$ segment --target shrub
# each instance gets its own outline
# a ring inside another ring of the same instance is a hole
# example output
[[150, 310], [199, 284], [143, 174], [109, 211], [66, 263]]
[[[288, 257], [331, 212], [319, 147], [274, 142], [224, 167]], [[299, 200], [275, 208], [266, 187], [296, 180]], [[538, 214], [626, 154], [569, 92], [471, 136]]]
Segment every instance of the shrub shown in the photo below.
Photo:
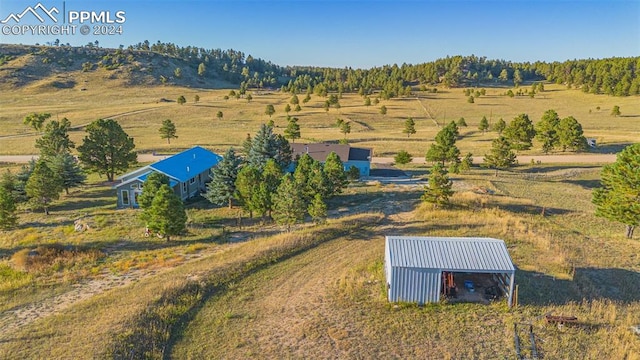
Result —
[[394, 161], [398, 164], [402, 164], [402, 165], [410, 163], [412, 161], [412, 157], [407, 151], [403, 150], [402, 150], [396, 154], [394, 158]]

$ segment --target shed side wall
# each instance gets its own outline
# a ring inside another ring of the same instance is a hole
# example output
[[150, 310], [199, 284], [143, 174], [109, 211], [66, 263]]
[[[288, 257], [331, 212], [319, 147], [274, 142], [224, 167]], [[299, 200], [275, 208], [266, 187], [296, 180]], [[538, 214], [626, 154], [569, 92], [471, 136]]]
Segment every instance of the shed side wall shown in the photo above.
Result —
[[439, 301], [439, 297], [441, 277], [441, 271], [437, 269], [405, 268], [401, 267], [392, 267], [391, 272], [391, 277], [389, 293], [389, 300], [393, 302], [401, 301], [406, 302], [415, 302], [422, 304]]

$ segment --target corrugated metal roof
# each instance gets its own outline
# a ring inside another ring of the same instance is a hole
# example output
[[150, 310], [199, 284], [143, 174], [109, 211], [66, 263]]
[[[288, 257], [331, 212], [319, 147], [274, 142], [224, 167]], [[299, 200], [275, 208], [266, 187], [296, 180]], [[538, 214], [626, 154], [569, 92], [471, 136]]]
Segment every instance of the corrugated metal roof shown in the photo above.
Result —
[[191, 178], [215, 166], [218, 162], [222, 160], [221, 156], [214, 153], [199, 146], [197, 146], [157, 162], [150, 165], [151, 168], [163, 173], [181, 182], [185, 182]]
[[390, 251], [390, 262], [392, 267], [434, 268], [446, 271], [467, 272], [513, 272], [515, 269], [503, 240], [488, 238], [461, 238], [387, 236], [386, 241]]

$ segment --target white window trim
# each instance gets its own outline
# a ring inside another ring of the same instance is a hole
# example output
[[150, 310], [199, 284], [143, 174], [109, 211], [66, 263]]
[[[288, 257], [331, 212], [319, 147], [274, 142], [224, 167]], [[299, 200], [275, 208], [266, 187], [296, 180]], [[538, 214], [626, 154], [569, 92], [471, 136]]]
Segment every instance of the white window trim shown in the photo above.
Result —
[[[121, 194], [122, 204], [125, 205], [130, 205], [129, 192], [128, 190], [124, 189], [122, 191], [121, 189]], [[126, 198], [126, 202], [125, 200]]]
[[189, 180], [189, 184], [194, 184], [196, 182], [196, 178], [194, 177]]

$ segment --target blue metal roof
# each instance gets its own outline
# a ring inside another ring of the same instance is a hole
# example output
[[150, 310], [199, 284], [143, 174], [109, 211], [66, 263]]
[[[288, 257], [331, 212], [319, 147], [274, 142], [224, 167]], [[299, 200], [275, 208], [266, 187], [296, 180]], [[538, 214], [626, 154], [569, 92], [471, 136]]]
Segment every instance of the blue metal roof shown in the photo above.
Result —
[[428, 268], [459, 272], [476, 272], [495, 273], [499, 272], [512, 273], [515, 269], [503, 240], [488, 238], [459, 238], [387, 236], [386, 241], [390, 257], [390, 267]]
[[197, 146], [157, 162], [150, 165], [149, 167], [181, 182], [185, 182], [202, 172], [206, 171], [215, 166], [218, 162], [222, 160], [221, 156], [214, 153], [199, 146]]

